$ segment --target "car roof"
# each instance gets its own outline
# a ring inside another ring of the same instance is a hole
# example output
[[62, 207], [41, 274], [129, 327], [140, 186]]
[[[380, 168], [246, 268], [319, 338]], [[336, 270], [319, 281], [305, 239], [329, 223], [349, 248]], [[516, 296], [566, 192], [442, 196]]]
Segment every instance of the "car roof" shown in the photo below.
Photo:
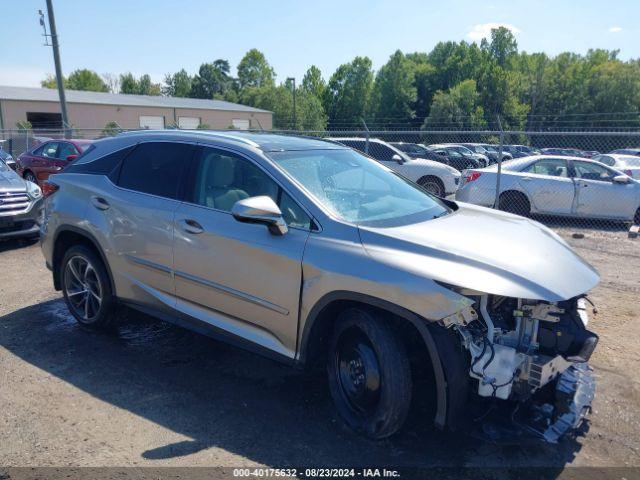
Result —
[[218, 139], [253, 147], [258, 148], [266, 152], [306, 150], [329, 149], [341, 149], [346, 147], [334, 141], [299, 135], [291, 135], [275, 134], [267, 132], [212, 131], [184, 130], [138, 130], [140, 131], [124, 132], [118, 136], [139, 137], [150, 137], [157, 138], [165, 135], [173, 138], [182, 137], [197, 140], [214, 140]]

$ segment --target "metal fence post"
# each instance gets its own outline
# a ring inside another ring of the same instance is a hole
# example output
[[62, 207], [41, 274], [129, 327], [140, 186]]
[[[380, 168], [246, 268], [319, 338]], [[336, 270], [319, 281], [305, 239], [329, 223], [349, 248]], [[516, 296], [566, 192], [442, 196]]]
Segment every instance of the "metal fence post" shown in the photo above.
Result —
[[364, 127], [365, 131], [365, 154], [368, 154], [369, 152], [370, 135], [368, 127], [364, 119], [362, 119], [362, 123]]
[[496, 188], [493, 208], [496, 209], [499, 207], [499, 199], [501, 184], [500, 186], [501, 180], [502, 161], [504, 141], [504, 132], [501, 125], [500, 119], [498, 116], [498, 124], [500, 131], [498, 155], [498, 166], [496, 180]]

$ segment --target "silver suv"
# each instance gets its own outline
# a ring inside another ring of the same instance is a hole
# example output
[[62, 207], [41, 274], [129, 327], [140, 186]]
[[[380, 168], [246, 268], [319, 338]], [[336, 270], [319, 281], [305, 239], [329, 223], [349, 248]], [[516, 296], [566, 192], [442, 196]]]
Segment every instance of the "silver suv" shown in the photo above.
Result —
[[[296, 366], [326, 366], [331, 394], [340, 415], [354, 430], [373, 438], [387, 437], [402, 428], [413, 401], [432, 398], [436, 426], [479, 430], [494, 437], [530, 434], [552, 442], [579, 425], [594, 395], [594, 382], [587, 362], [598, 340], [588, 329], [584, 294], [599, 282], [598, 274], [552, 231], [533, 221], [504, 212], [438, 199], [383, 165], [335, 142], [270, 134], [161, 131], [125, 134], [96, 142], [84, 155], [48, 183], [41, 245], [56, 288], [61, 289], [70, 312], [85, 327], [105, 327], [114, 321], [114, 306], [121, 303], [209, 335], [219, 337]], [[476, 249], [478, 236], [484, 249]]]

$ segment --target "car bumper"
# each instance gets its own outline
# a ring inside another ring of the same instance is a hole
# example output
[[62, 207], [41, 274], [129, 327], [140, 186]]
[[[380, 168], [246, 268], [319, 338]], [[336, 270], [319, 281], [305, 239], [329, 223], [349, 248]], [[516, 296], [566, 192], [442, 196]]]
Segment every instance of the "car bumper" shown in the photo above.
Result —
[[483, 206], [490, 207], [494, 205], [495, 195], [495, 188], [484, 188], [473, 185], [464, 185], [459, 189], [457, 191], [455, 197], [457, 201]]
[[472, 431], [473, 435], [492, 442], [506, 444], [520, 444], [524, 441], [531, 440], [554, 444], [558, 443], [563, 437], [576, 435], [582, 428], [591, 410], [591, 405], [595, 395], [596, 383], [592, 369], [586, 361], [574, 364], [563, 372], [555, 381], [552, 391], [539, 391], [526, 401], [517, 403], [509, 408], [496, 408], [490, 411]]
[[43, 205], [42, 198], [34, 203], [28, 211], [24, 213], [8, 216], [0, 216], [0, 239], [7, 239], [29, 237], [34, 237], [39, 235], [40, 225], [42, 221], [42, 211]]

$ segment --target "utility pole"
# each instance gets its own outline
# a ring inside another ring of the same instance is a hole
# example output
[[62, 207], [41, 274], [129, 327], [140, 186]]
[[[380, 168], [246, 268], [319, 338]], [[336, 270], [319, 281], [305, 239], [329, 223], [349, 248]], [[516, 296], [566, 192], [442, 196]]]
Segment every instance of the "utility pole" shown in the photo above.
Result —
[[295, 77], [288, 77], [287, 80], [288, 81], [292, 82], [293, 90], [292, 89], [293, 101], [293, 112], [292, 116], [293, 120], [293, 128], [291, 129], [297, 129], [296, 106], [296, 82]]
[[[69, 125], [67, 111], [66, 99], [64, 87], [64, 82], [61, 65], [59, 49], [59, 45], [53, 7], [52, 0], [46, 0], [50, 31], [51, 44], [53, 51], [55, 67], [57, 88], [58, 88], [64, 137], [68, 139], [68, 127]], [[40, 10], [40, 22], [45, 30], [45, 40], [47, 36], [42, 12]]]

